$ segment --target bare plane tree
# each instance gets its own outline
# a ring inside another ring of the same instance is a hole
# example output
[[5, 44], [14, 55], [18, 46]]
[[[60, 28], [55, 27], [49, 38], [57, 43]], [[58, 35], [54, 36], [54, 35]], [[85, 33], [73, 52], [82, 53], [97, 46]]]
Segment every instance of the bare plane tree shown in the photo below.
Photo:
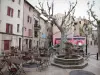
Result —
[[[98, 34], [98, 52], [100, 54], [100, 20], [97, 18], [97, 15], [94, 13], [94, 11], [93, 11], [93, 6], [95, 5], [95, 1], [94, 0], [92, 4], [90, 4], [90, 2], [87, 3], [88, 6], [88, 10], [87, 12], [89, 17], [89, 21], [92, 25], [97, 28], [97, 34]], [[94, 20], [91, 20], [91, 18], [90, 17], [92, 17]], [[93, 23], [96, 22], [96, 24]], [[96, 24], [98, 24], [96, 25]]]
[[[60, 50], [63, 50], [64, 44], [63, 40], [65, 39], [65, 34], [66, 36], [65, 32], [66, 34], [70, 29], [72, 26], [74, 22], [74, 16], [75, 8], [77, 4], [77, 0], [76, 1], [75, 3], [71, 2], [70, 3], [69, 1], [70, 7], [67, 13], [65, 11], [64, 17], [63, 15], [61, 23], [59, 26], [58, 22], [57, 17], [53, 16], [53, 12], [54, 14], [53, 9], [54, 3], [53, 1], [51, 7], [48, 2], [47, 0], [48, 14], [46, 12], [44, 8], [43, 7], [43, 3], [39, 2], [40, 8], [39, 9], [41, 10], [42, 14], [43, 14], [47, 15], [45, 16], [49, 18], [47, 19], [50, 20], [53, 24], [53, 25], [57, 26], [57, 27], [61, 33], [61, 37]], [[52, 13], [51, 14], [51, 12], [52, 12]]]

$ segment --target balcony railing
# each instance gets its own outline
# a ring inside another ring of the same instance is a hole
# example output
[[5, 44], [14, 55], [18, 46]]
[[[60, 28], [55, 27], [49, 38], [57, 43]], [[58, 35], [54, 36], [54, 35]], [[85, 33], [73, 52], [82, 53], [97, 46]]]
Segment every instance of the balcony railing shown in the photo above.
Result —
[[41, 28], [41, 26], [39, 25], [34, 25], [34, 29], [36, 30], [40, 30]]

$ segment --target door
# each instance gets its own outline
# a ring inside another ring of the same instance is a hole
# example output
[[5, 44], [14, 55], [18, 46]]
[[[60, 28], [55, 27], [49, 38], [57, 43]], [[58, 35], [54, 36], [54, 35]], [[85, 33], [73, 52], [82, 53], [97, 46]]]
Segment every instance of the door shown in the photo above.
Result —
[[9, 46], [10, 42], [9, 40], [4, 40], [4, 50], [9, 50], [10, 44]]
[[38, 47], [38, 40], [37, 42], [37, 49]]
[[32, 45], [32, 40], [29, 40], [29, 49], [31, 49]]
[[19, 50], [21, 50], [21, 38], [19, 38]]
[[26, 49], [28, 49], [28, 39], [26, 39]]

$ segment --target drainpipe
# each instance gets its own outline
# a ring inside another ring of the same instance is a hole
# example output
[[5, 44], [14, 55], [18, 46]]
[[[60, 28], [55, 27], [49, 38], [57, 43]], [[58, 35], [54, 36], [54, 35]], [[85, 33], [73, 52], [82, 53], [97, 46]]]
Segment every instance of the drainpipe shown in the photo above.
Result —
[[23, 45], [24, 37], [23, 39], [24, 35], [24, 4], [25, 0], [23, 2], [23, 21], [22, 25], [23, 23], [22, 30], [22, 52], [23, 50]]
[[[40, 28], [39, 31], [39, 38], [38, 47], [40, 47]], [[39, 14], [39, 27], [40, 25], [40, 15], [42, 14]]]

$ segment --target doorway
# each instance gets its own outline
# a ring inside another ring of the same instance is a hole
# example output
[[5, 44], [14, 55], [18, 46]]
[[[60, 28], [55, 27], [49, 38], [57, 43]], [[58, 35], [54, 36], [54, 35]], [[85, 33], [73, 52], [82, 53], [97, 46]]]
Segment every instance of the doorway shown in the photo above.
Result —
[[21, 38], [19, 38], [19, 50], [21, 50]]
[[9, 50], [10, 46], [10, 40], [4, 40], [4, 50]]
[[32, 47], [32, 40], [30, 38], [29, 43], [29, 49], [33, 48]]

